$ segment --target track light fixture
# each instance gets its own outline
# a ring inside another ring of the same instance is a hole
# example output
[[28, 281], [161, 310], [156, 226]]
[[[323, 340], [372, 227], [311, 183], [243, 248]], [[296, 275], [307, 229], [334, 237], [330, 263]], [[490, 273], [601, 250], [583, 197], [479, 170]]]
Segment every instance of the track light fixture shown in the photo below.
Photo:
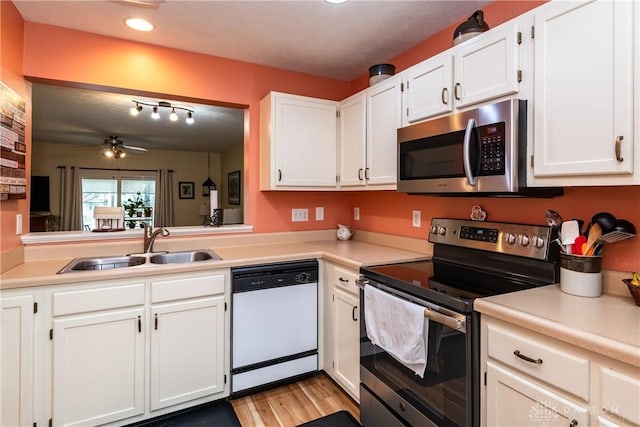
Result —
[[157, 121], [160, 117], [160, 108], [166, 108], [172, 110], [168, 116], [170, 121], [174, 122], [178, 120], [178, 114], [175, 110], [181, 110], [186, 112], [186, 117], [185, 122], [188, 124], [194, 124], [194, 110], [191, 108], [183, 106], [177, 106], [165, 101], [150, 102], [133, 99], [132, 102], [136, 105], [131, 107], [130, 112], [131, 116], [137, 116], [143, 110], [143, 106], [147, 106], [152, 107], [151, 117]]

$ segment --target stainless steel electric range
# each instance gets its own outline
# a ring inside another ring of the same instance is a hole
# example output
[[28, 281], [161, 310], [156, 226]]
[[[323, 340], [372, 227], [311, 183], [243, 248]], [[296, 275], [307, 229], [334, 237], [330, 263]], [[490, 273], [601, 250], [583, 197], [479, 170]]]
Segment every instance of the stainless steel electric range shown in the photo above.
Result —
[[[480, 360], [479, 349], [480, 337], [479, 314], [473, 310], [474, 299], [556, 283], [559, 276], [558, 247], [552, 243], [556, 231], [547, 226], [449, 219], [432, 219], [428, 240], [435, 245], [432, 260], [364, 267], [360, 268], [361, 306], [361, 335], [360, 356], [361, 374], [360, 397], [361, 421], [365, 427], [416, 426], [479, 426]], [[366, 314], [365, 293], [368, 286], [377, 288], [393, 298], [398, 298], [424, 308], [424, 338], [426, 358], [426, 368], [422, 379], [402, 363], [388, 351], [372, 343], [367, 334]]]

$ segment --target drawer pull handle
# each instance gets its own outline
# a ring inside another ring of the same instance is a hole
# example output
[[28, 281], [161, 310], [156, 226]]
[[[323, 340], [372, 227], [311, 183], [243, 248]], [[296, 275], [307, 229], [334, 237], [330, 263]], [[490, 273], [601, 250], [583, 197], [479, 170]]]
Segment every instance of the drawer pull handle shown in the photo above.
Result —
[[141, 333], [142, 331], [141, 316], [137, 316], [137, 320], [138, 332]]
[[355, 305], [352, 309], [352, 319], [353, 321], [357, 321], [358, 319], [356, 317], [356, 312], [358, 307], [356, 306]]
[[614, 146], [616, 160], [619, 162], [623, 162], [624, 159], [621, 155], [621, 145], [623, 138], [623, 136], [618, 136], [615, 141], [615, 148]]
[[521, 359], [531, 363], [538, 364], [542, 364], [543, 362], [543, 360], [538, 358], [539, 359], [534, 359], [522, 354], [521, 354], [519, 350], [515, 350], [513, 353], [515, 356]]
[[154, 315], [154, 329], [157, 330], [158, 328], [158, 315], [156, 312]]
[[339, 281], [346, 283], [350, 282], [349, 281], [349, 280], [342, 277], [339, 277]]

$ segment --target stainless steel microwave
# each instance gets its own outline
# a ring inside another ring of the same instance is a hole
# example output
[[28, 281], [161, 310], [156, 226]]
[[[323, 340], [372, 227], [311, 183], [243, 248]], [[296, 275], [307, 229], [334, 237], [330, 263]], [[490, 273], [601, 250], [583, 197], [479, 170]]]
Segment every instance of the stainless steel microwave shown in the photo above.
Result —
[[512, 99], [398, 129], [397, 190], [406, 193], [455, 195], [505, 195], [552, 196], [562, 194], [562, 188], [527, 188], [526, 181], [527, 104], [525, 100]]

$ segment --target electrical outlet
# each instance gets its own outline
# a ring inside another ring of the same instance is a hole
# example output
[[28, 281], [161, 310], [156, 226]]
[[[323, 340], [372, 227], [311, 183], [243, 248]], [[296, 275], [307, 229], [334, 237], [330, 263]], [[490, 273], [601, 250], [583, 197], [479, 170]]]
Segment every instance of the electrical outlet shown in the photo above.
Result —
[[413, 227], [420, 228], [421, 226], [421, 211], [419, 210], [413, 210], [412, 217], [412, 223]]
[[21, 235], [23, 232], [23, 227], [22, 214], [17, 214], [16, 217], [16, 235]]
[[324, 221], [324, 207], [316, 207], [315, 210], [315, 220], [318, 221]]
[[303, 222], [308, 221], [308, 209], [306, 208], [301, 208], [299, 209], [292, 209], [292, 222]]
[[354, 219], [355, 221], [359, 221], [360, 219], [360, 211], [359, 207], [354, 207], [353, 214], [354, 212]]

